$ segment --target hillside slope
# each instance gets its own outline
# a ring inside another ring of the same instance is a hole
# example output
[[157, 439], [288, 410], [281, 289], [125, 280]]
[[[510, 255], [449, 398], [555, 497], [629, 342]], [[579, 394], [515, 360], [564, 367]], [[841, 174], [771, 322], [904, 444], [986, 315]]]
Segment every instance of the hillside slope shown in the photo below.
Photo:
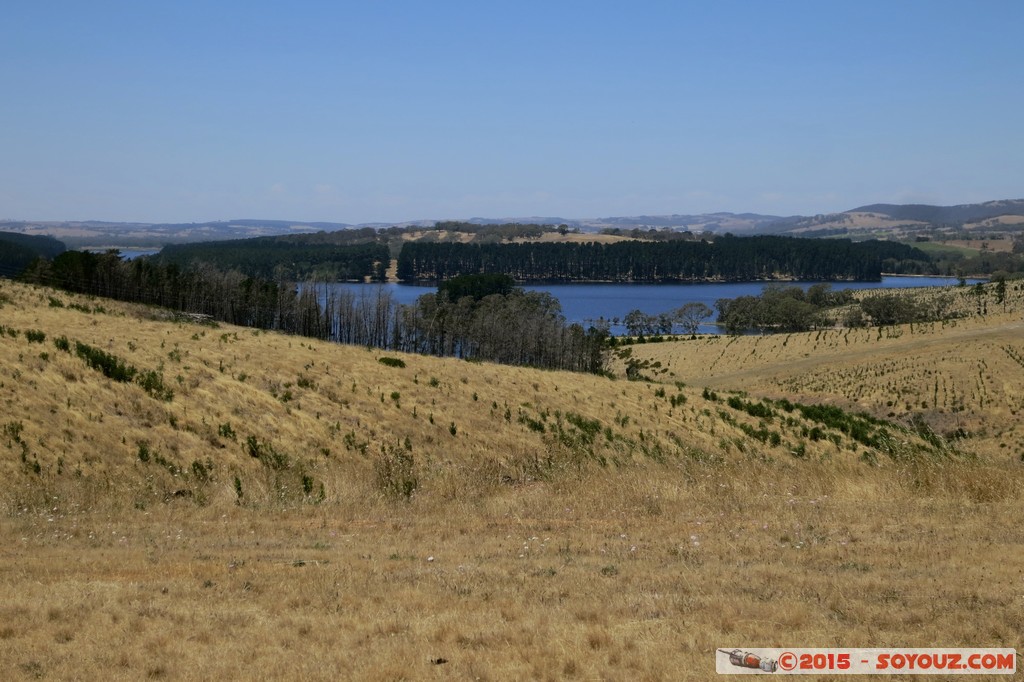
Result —
[[[666, 388], [575, 373], [551, 372], [420, 356], [399, 355], [222, 325], [198, 323], [163, 311], [3, 282], [0, 291], [4, 332], [0, 337], [4, 440], [0, 438], [0, 474], [33, 490], [99, 488], [129, 497], [140, 508], [175, 494], [227, 503], [241, 496], [244, 502], [303, 501], [354, 494], [389, 493], [388, 486], [379, 480], [379, 467], [411, 460], [419, 493], [458, 497], [555, 476], [567, 470], [606, 469], [680, 461], [699, 462], [743, 452], [786, 458], [808, 427], [803, 422], [777, 423], [769, 440], [745, 414], [722, 416], [719, 402], [677, 385]], [[135, 368], [136, 378], [118, 382], [90, 366], [79, 346]], [[147, 392], [139, 378], [146, 376], [167, 390]]]
[[[899, 427], [841, 412], [758, 399], [753, 382], [743, 395], [691, 387], [392, 354], [177, 318], [166, 312], [0, 281], [0, 649], [0, 678], [9, 679], [711, 679], [717, 648], [737, 646], [1017, 646], [1024, 622], [1018, 595], [1024, 467], [1006, 456], [974, 458]], [[722, 371], [709, 357], [740, 342], [722, 338], [703, 361]]]
[[[684, 381], [721, 390], [742, 390], [757, 395], [814, 403], [827, 402], [857, 413], [862, 411], [906, 425], [925, 423], [936, 433], [953, 439], [959, 448], [973, 455], [1024, 457], [1024, 429], [1019, 428], [1024, 403], [1024, 281], [1009, 281], [1002, 304], [997, 301], [996, 286], [931, 288], [892, 293], [924, 299], [941, 296], [949, 297], [949, 308], [964, 317], [944, 322], [857, 329], [838, 328], [805, 333], [731, 337], [724, 336], [680, 337], [668, 343], [629, 346], [628, 356], [617, 359], [617, 372], [624, 373], [626, 361], [661, 368], [646, 373], [659, 381]], [[859, 296], [880, 294], [862, 291]]]

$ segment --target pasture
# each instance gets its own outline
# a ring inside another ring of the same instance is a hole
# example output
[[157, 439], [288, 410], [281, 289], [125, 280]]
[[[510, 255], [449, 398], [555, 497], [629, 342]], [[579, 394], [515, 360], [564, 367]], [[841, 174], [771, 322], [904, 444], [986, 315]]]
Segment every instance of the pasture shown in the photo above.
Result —
[[[1024, 626], [1020, 574], [1022, 468], [1017, 420], [1024, 367], [999, 348], [1021, 349], [1016, 308], [921, 328], [812, 333], [787, 337], [706, 338], [630, 347], [656, 363], [651, 383], [388, 353], [181, 319], [165, 312], [0, 281], [0, 473], [0, 673], [6, 679], [208, 679], [212, 678], [407, 679], [708, 679], [718, 646], [1017, 646]], [[97, 356], [137, 370], [126, 382], [88, 362]], [[837, 421], [780, 401], [843, 405]], [[940, 433], [954, 413], [971, 437], [947, 440]], [[911, 415], [921, 412], [934, 432], [915, 427]], [[879, 421], [855, 416], [862, 407]]]

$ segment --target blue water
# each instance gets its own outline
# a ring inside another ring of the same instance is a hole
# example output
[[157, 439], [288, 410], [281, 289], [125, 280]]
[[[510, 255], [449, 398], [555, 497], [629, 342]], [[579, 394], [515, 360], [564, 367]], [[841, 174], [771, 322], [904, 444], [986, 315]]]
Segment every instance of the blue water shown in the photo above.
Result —
[[[122, 259], [129, 260], [144, 256], [150, 256], [159, 253], [160, 249], [145, 249], [125, 248], [117, 250]], [[101, 254], [106, 253], [109, 249], [86, 248], [85, 251]]]
[[[563, 313], [568, 321], [588, 325], [600, 318], [611, 321], [620, 320], [632, 310], [638, 309], [647, 314], [654, 315], [674, 310], [689, 302], [700, 302], [713, 309], [716, 300], [749, 295], [759, 295], [765, 286], [765, 282], [744, 282], [740, 283], [650, 284], [574, 284], [524, 285], [525, 290], [549, 292], [560, 301]], [[886, 276], [879, 282], [831, 282], [832, 290], [956, 286], [957, 278], [931, 277]], [[411, 304], [421, 295], [435, 292], [437, 288], [397, 284], [367, 284], [344, 283], [331, 286], [369, 295], [382, 286], [398, 303]], [[717, 333], [721, 330], [715, 325], [709, 323], [701, 326], [702, 333]], [[783, 284], [799, 285], [806, 290], [816, 282], [796, 282]], [[612, 324], [612, 333], [621, 334], [625, 331], [621, 324]], [[968, 284], [980, 281], [971, 279]]]

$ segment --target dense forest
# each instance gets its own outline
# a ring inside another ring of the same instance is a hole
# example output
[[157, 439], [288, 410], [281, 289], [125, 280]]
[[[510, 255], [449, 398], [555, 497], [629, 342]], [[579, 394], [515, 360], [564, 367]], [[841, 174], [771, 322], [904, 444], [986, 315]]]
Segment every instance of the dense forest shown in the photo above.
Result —
[[204, 263], [223, 270], [236, 270], [253, 277], [299, 281], [383, 281], [390, 260], [398, 257], [409, 236], [413, 233], [418, 240], [431, 243], [446, 242], [460, 242], [465, 234], [474, 243], [494, 244], [513, 239], [538, 239], [546, 233], [570, 231], [568, 227], [517, 223], [483, 225], [454, 221], [442, 221], [429, 228], [418, 227], [362, 228], [181, 244], [171, 244], [164, 247], [157, 257], [160, 262], [184, 267]]
[[37, 236], [11, 232], [0, 232], [0, 276], [12, 277], [16, 276], [39, 257], [46, 258], [52, 258], [65, 251], [66, 247], [61, 241], [47, 236]]
[[298, 281], [318, 280], [323, 281], [383, 281], [390, 259], [390, 255], [387, 245], [376, 241], [376, 234], [372, 229], [367, 236], [360, 230], [346, 234], [348, 243], [339, 243], [337, 237], [331, 240], [312, 235], [286, 239], [271, 237], [165, 246], [156, 258], [162, 263], [184, 267], [197, 263], [205, 263], [223, 270], [238, 270], [252, 277]]
[[411, 283], [440, 282], [460, 274], [506, 274], [521, 282], [669, 282], [809, 279], [828, 280], [878, 280], [883, 272], [930, 275], [934, 269], [927, 254], [911, 246], [889, 241], [822, 240], [774, 236], [734, 237], [727, 235], [709, 241], [687, 232], [653, 231], [635, 233], [636, 240], [611, 243], [538, 241], [545, 233], [576, 231], [563, 225], [558, 227], [519, 223], [484, 225], [451, 221], [436, 223], [432, 229], [414, 228], [363, 229], [166, 246], [157, 257], [160, 262], [185, 267], [203, 262], [222, 270], [236, 270], [255, 278], [298, 281], [383, 281], [390, 258], [398, 258], [398, 280]]
[[673, 241], [658, 243], [639, 241], [611, 243], [523, 243], [519, 244], [405, 243], [398, 259], [398, 278], [405, 282], [435, 282], [463, 274], [488, 273], [506, 274], [521, 282], [541, 281], [554, 282], [592, 281], [633, 282], [744, 281], [781, 279], [878, 281], [882, 272], [916, 271], [925, 268], [929, 259], [926, 254], [908, 245], [885, 241], [816, 240], [785, 237], [726, 237], [712, 241]]
[[23, 280], [85, 294], [159, 306], [228, 323], [385, 349], [567, 370], [601, 372], [605, 333], [576, 324], [567, 325], [557, 300], [548, 294], [522, 291], [507, 277], [482, 275], [459, 278], [443, 284], [436, 293], [422, 295], [414, 305], [399, 305], [383, 287], [368, 296], [336, 291], [310, 284], [302, 287], [249, 276], [236, 271], [223, 271], [206, 264], [185, 268], [144, 258], [125, 261], [115, 251], [102, 254], [68, 251], [50, 260], [38, 259], [21, 275]]

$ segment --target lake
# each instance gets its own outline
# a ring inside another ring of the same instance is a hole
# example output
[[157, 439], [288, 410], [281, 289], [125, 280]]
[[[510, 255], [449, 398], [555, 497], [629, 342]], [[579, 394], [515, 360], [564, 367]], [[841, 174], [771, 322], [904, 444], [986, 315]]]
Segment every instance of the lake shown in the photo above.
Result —
[[[604, 283], [533, 285], [523, 285], [524, 290], [549, 292], [560, 301], [563, 313], [569, 322], [577, 322], [586, 326], [599, 318], [607, 320], [622, 320], [629, 311], [638, 309], [647, 314], [655, 315], [674, 310], [689, 302], [703, 303], [713, 309], [718, 299], [761, 294], [766, 282], [738, 282], [731, 283], [653, 284], [620, 284]], [[833, 290], [955, 286], [959, 280], [948, 277], [884, 276], [880, 282], [831, 282]], [[328, 286], [369, 295], [382, 286], [398, 303], [411, 304], [421, 295], [435, 292], [437, 287], [396, 284], [374, 284], [341, 283]], [[712, 322], [701, 326], [701, 333], [719, 333], [719, 328]], [[805, 290], [817, 282], [794, 282], [782, 284], [802, 286]], [[612, 326], [612, 334], [624, 334], [626, 329], [620, 324]], [[969, 284], [986, 280], [968, 279]]]
[[[159, 253], [160, 248], [126, 248], [110, 247], [117, 250], [122, 259], [127, 260], [132, 260], [139, 257], [146, 256], [151, 256]], [[110, 248], [87, 247], [82, 249], [84, 251], [100, 254], [106, 253]]]

